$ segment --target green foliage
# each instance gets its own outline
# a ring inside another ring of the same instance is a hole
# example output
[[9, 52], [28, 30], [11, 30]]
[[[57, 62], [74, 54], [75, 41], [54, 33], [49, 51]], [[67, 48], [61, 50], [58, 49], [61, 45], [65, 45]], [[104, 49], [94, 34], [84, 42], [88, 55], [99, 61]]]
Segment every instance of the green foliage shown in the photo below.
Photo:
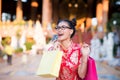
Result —
[[23, 49], [21, 48], [17, 48], [16, 50], [15, 48], [15, 53], [22, 53], [23, 51]]
[[[120, 30], [120, 13], [119, 13], [115, 12], [117, 13], [113, 13], [110, 19], [107, 24], [107, 28], [108, 32], [109, 32], [115, 29], [116, 30]], [[118, 45], [114, 44], [113, 53], [114, 58], [115, 57], [117, 53], [117, 51], [116, 53]], [[115, 20], [115, 24], [114, 22]]]
[[34, 42], [28, 42], [28, 40], [25, 44], [26, 48], [26, 50], [31, 50], [32, 48], [32, 44], [33, 46]]
[[101, 44], [103, 45], [103, 38], [101, 39], [99, 39]]
[[16, 32], [16, 36], [19, 40], [21, 36], [21, 29], [19, 27]]
[[11, 39], [9, 38], [11, 37], [5, 37], [1, 42], [3, 46], [6, 46]]
[[117, 51], [118, 45], [114, 44], [113, 51], [113, 56], [116, 57], [117, 55]]
[[[114, 27], [115, 28], [120, 29], [120, 13], [115, 12], [117, 13], [113, 13], [111, 18], [110, 19], [107, 24], [107, 29], [108, 31], [112, 31]], [[113, 21], [116, 21], [116, 24], [113, 24]]]

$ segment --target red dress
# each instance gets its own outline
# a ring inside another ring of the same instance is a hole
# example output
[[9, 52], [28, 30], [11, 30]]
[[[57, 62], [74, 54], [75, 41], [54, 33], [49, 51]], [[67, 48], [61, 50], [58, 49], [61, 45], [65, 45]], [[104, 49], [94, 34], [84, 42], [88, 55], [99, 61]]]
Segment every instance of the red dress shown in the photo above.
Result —
[[63, 57], [62, 58], [61, 69], [60, 67], [59, 77], [55, 79], [58, 80], [78, 80], [78, 66], [80, 63], [81, 54], [80, 49], [80, 45], [78, 44], [72, 43], [71, 48], [70, 46], [68, 50], [65, 50], [61, 48], [61, 49], [64, 53]]

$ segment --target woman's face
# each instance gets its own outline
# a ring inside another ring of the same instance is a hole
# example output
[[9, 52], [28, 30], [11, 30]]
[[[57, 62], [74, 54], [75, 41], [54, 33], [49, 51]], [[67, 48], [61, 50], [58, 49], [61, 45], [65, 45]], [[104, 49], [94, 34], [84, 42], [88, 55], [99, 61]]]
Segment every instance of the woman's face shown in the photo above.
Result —
[[73, 31], [70, 27], [67, 22], [61, 21], [63, 22], [61, 22], [57, 25], [56, 30], [58, 37], [58, 41], [63, 41], [69, 39], [70, 39], [70, 37], [73, 32]]

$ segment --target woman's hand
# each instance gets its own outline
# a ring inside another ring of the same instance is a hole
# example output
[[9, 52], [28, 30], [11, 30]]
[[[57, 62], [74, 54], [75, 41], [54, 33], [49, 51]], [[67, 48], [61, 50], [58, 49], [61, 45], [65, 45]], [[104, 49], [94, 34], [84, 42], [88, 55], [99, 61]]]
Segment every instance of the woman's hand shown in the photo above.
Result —
[[87, 63], [87, 61], [90, 51], [90, 46], [88, 44], [84, 43], [83, 42], [81, 49], [82, 56], [81, 59], [82, 64], [83, 63]]
[[90, 51], [90, 46], [88, 44], [84, 43], [83, 42], [81, 49], [82, 55], [83, 57], [87, 57], [89, 55]]

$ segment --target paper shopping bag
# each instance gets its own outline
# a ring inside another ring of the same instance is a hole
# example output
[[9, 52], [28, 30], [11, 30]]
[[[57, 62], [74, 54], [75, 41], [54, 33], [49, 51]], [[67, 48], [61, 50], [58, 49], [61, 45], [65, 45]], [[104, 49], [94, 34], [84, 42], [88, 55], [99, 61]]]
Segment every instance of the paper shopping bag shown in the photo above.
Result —
[[62, 57], [62, 53], [63, 55], [62, 51], [58, 50], [54, 50], [52, 51], [45, 51], [44, 50], [43, 55], [40, 62], [39, 67], [37, 71], [37, 75], [48, 78], [52, 77], [55, 78], [53, 77], [58, 77], [61, 63]]

